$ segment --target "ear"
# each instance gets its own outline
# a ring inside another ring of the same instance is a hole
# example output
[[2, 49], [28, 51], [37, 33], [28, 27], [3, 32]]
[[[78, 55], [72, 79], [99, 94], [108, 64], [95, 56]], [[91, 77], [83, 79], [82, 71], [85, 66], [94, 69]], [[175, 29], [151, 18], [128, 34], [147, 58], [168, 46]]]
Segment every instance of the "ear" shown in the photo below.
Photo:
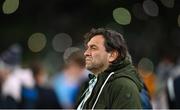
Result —
[[117, 51], [111, 51], [110, 53], [109, 51], [108, 60], [110, 63], [117, 59], [117, 58], [119, 54]]

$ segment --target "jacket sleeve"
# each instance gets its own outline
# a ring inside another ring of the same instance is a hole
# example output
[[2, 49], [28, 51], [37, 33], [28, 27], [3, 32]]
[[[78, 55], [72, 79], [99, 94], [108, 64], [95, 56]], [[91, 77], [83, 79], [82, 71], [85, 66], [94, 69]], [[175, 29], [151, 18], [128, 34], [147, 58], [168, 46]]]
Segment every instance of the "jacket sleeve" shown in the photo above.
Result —
[[123, 77], [121, 78], [115, 79], [112, 83], [110, 90], [109, 88], [110, 92], [110, 96], [111, 108], [114, 109], [118, 109], [116, 108], [123, 109], [138, 109], [142, 108], [141, 106], [140, 95], [138, 89], [138, 88], [135, 83], [131, 80], [127, 78]]

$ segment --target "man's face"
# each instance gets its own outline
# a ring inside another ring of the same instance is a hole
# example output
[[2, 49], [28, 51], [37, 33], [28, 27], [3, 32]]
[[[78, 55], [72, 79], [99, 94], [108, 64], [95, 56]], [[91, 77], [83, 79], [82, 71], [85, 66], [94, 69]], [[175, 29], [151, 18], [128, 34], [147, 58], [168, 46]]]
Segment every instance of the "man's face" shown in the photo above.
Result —
[[90, 40], [87, 44], [86, 46], [86, 50], [84, 54], [85, 55], [86, 67], [88, 69], [96, 74], [105, 70], [109, 65], [109, 53], [107, 52], [106, 51], [104, 44], [104, 39], [102, 35], [97, 35], [92, 38]]

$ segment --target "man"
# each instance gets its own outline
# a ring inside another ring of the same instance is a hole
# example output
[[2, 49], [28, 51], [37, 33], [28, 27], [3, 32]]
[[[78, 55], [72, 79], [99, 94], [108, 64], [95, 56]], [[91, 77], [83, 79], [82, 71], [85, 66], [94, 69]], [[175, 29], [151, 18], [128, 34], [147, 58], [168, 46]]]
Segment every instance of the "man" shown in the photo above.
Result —
[[84, 54], [85, 55], [86, 67], [89, 70], [94, 74], [90, 76], [91, 80], [88, 82], [90, 83], [85, 85], [89, 87], [85, 87], [82, 90], [77, 107], [78, 110], [85, 109], [123, 109], [142, 108], [141, 106], [140, 95], [139, 93], [143, 86], [143, 85], [134, 67], [131, 62], [128, 52], [127, 46], [121, 34], [112, 30], [108, 30], [101, 28], [97, 29], [93, 29], [88, 33], [86, 35], [86, 40], [85, 42], [86, 46], [86, 50]]
[[64, 67], [60, 73], [61, 74], [56, 75], [54, 79], [53, 84], [55, 91], [58, 97], [59, 104], [61, 105], [62, 109], [70, 109], [74, 108], [76, 100], [77, 100], [77, 96], [81, 85], [83, 80], [86, 80], [88, 77], [89, 72], [85, 69], [85, 58], [83, 54], [83, 50], [82, 52], [79, 48], [71, 47], [72, 48], [68, 48], [64, 53], [64, 63], [65, 61]]

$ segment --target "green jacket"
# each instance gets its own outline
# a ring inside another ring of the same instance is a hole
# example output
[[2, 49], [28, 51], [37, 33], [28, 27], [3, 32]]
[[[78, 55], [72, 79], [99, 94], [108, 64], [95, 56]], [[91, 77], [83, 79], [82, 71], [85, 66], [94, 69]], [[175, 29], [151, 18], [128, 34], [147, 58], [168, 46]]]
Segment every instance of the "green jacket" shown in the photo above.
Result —
[[[138, 109], [143, 107], [141, 107], [140, 94], [140, 90], [142, 89], [143, 85], [134, 67], [127, 58], [125, 59], [120, 61], [113, 64], [106, 70], [98, 75], [98, 80], [89, 99], [86, 102], [84, 106], [85, 109], [131, 109], [133, 108]], [[77, 105], [78, 104], [80, 103], [84, 96], [82, 96], [83, 92], [85, 91], [88, 86], [88, 84], [85, 84], [82, 88], [80, 98], [79, 96]]]

